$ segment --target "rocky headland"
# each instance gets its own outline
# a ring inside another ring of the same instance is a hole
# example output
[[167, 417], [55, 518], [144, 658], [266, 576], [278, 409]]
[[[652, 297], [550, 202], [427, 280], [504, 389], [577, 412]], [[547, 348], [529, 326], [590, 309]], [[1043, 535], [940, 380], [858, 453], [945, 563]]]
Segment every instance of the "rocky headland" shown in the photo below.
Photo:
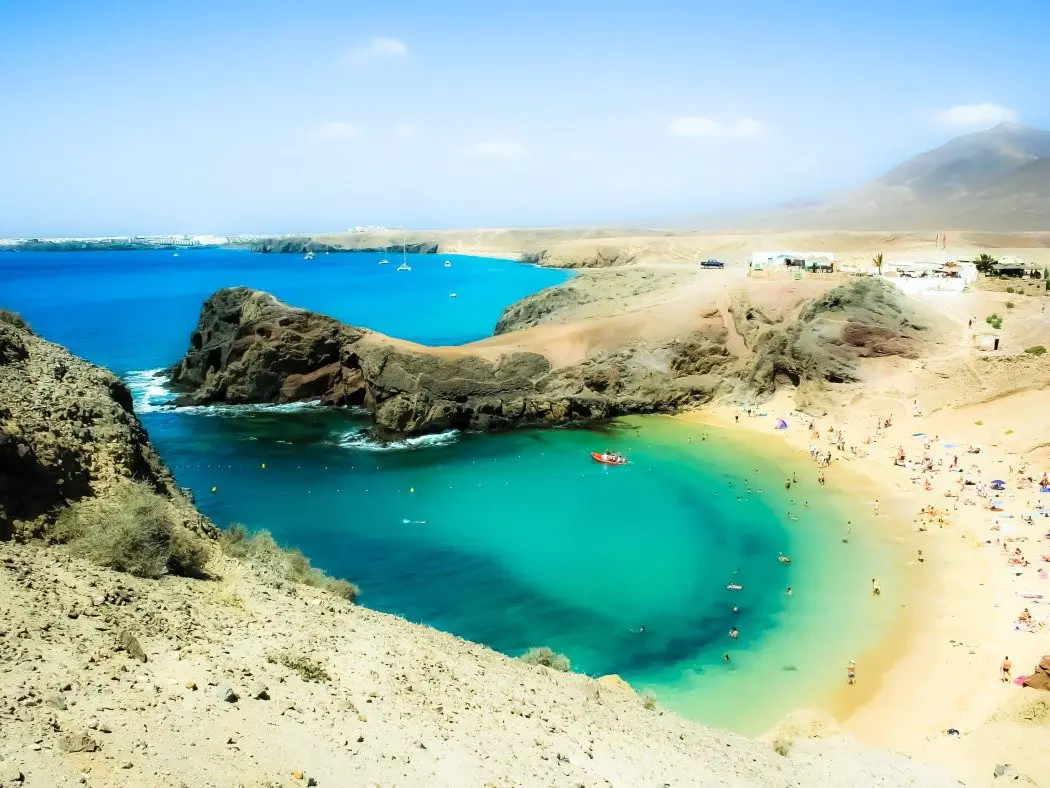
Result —
[[[782, 299], [769, 302], [770, 289], [739, 284], [709, 304], [676, 311], [676, 298], [688, 291], [675, 276], [640, 273], [617, 285], [614, 273], [545, 290], [507, 308], [492, 339], [455, 348], [428, 348], [343, 324], [327, 316], [285, 305], [269, 294], [242, 288], [223, 289], [206, 300], [185, 356], [171, 370], [171, 386], [181, 394], [177, 404], [280, 403], [315, 399], [326, 405], [360, 407], [371, 415], [380, 436], [439, 432], [450, 429], [491, 430], [538, 424], [561, 424], [635, 413], [668, 412], [727, 396], [754, 401], [773, 394], [779, 382], [801, 388], [807, 405], [817, 408], [821, 388], [859, 379], [857, 360], [872, 356], [914, 356], [931, 338], [929, 328], [891, 285], [863, 279], [823, 290], [785, 305]], [[632, 302], [636, 319], [654, 323], [649, 331], [627, 331], [621, 338], [602, 327], [620, 318], [624, 300]]]

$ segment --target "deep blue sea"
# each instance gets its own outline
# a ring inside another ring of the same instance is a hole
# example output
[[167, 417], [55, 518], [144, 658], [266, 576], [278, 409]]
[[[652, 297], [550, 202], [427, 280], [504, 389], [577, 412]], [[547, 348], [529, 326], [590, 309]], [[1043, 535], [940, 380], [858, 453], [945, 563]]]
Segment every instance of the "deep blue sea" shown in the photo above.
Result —
[[[753, 448], [725, 431], [699, 428], [665, 416], [625, 419], [598, 429], [525, 430], [495, 435], [444, 434], [383, 446], [369, 439], [359, 415], [307, 406], [169, 409], [160, 370], [183, 354], [204, 298], [222, 286], [246, 285], [267, 290], [288, 303], [324, 312], [347, 322], [427, 344], [459, 344], [489, 335], [504, 306], [532, 292], [565, 281], [570, 274], [494, 259], [408, 255], [411, 271], [398, 272], [399, 254], [379, 266], [380, 255], [261, 255], [227, 249], [172, 252], [0, 253], [0, 305], [20, 312], [38, 333], [125, 377], [136, 394], [136, 408], [163, 457], [213, 520], [269, 529], [280, 542], [301, 548], [317, 566], [361, 585], [361, 602], [515, 654], [545, 644], [569, 656], [575, 669], [592, 674], [616, 673], [688, 716], [752, 733], [839, 683], [844, 662], [872, 644], [888, 616], [870, 613], [866, 577], [887, 575], [888, 549], [872, 535], [840, 539], [851, 503], [817, 487], [813, 470], [788, 452]], [[617, 449], [632, 459], [627, 467], [608, 469], [589, 460], [590, 450]], [[801, 483], [785, 492], [782, 481], [794, 470]], [[793, 557], [788, 567], [776, 560], [781, 551]]]

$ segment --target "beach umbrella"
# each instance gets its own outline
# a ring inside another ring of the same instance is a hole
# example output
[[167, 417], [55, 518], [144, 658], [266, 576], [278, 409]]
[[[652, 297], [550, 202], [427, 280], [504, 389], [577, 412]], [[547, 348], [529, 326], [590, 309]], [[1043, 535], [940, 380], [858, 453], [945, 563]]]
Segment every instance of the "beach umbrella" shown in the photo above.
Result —
[[778, 419], [776, 429], [787, 429], [788, 425], [784, 419]]
[[1003, 485], [1005, 484], [1004, 480], [1000, 480], [996, 479], [998, 480], [992, 480], [991, 484], [996, 485]]
[[998, 499], [993, 499], [990, 503], [991, 506], [997, 506], [1001, 507], [1005, 504], [1002, 500]]

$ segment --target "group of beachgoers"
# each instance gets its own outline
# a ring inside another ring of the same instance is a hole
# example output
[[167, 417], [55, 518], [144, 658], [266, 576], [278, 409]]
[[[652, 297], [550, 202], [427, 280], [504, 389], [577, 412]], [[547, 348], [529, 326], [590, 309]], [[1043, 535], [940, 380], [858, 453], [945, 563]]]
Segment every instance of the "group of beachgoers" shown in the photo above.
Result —
[[[920, 485], [924, 492], [938, 494], [951, 501], [951, 505], [937, 506], [932, 503], [924, 504], [919, 512], [918, 530], [924, 531], [933, 526], [944, 528], [952, 526], [960, 505], [979, 508], [989, 513], [987, 546], [1000, 546], [1006, 564], [1015, 575], [1021, 577], [1031, 570], [1033, 559], [1029, 547], [1037, 540], [1046, 546], [1041, 550], [1034, 576], [1039, 582], [1050, 579], [1050, 500], [1043, 502], [1030, 494], [1050, 493], [1050, 474], [1044, 472], [1038, 479], [1024, 466], [1008, 465], [1004, 479], [985, 479], [976, 459], [982, 452], [982, 446], [974, 444], [957, 445], [936, 435], [930, 436], [918, 431], [912, 435], [922, 448], [913, 452], [898, 444], [893, 454], [893, 465], [907, 471], [913, 484]], [[1036, 616], [1026, 605], [1014, 621], [1014, 631], [1033, 633], [1044, 632], [1050, 623], [1050, 615]], [[1010, 658], [1006, 656], [1000, 666], [1002, 681], [1010, 681], [1012, 668]], [[1042, 604], [1044, 595], [1036, 590], [1020, 594], [1024, 599], [1034, 604]], [[882, 429], [892, 427], [892, 417], [877, 418], [876, 439], [882, 436]], [[912, 403], [913, 415], [922, 416], [922, 407], [916, 401]], [[1028, 511], [1011, 513], [1012, 505], [1022, 503]], [[915, 559], [920, 565], [927, 561], [920, 549]], [[1035, 526], [1038, 520], [1042, 521], [1035, 531], [1025, 526]], [[876, 581], [873, 579], [873, 594], [878, 594]], [[975, 459], [966, 462], [967, 454]], [[1026, 500], [1017, 501], [1022, 494]]]

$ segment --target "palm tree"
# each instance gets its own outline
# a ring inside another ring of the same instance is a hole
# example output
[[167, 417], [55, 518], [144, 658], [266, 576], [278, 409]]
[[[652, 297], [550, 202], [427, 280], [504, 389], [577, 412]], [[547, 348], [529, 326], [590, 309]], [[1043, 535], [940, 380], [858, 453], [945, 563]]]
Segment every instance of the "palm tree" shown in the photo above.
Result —
[[986, 275], [992, 273], [993, 268], [998, 261], [986, 253], [982, 253], [974, 262], [978, 272]]
[[875, 255], [873, 259], [873, 263], [877, 269], [879, 277], [882, 275], [882, 271], [884, 260], [883, 253], [879, 252], [879, 253]]

